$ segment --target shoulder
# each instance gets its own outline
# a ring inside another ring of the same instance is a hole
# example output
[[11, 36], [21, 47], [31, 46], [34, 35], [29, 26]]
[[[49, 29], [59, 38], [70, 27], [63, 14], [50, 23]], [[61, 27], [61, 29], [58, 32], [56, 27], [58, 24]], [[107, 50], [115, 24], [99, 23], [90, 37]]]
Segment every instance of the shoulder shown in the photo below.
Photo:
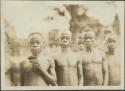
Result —
[[20, 61], [18, 57], [9, 57], [9, 59], [7, 59], [7, 61], [11, 67], [12, 68], [19, 68], [20, 64]]
[[100, 50], [97, 48], [94, 49], [94, 54], [97, 54], [104, 57], [105, 55], [105, 51], [101, 50]]
[[84, 57], [85, 53], [85, 51], [80, 52], [78, 53], [81, 58]]
[[13, 64], [14, 63], [16, 59], [14, 57], [7, 55], [6, 58], [5, 58], [7, 63]]
[[75, 53], [76, 57], [79, 59], [81, 59], [81, 57], [80, 53]]
[[50, 63], [53, 59], [53, 55], [44, 55], [42, 53], [38, 59], [42, 61], [39, 62], [44, 63], [42, 62], [48, 63], [46, 62]]
[[50, 64], [53, 64], [54, 60], [54, 56], [50, 55], [47, 57], [47, 58]]
[[46, 62], [50, 63], [49, 64], [49, 66], [53, 66], [54, 64], [54, 60], [53, 56], [50, 55], [46, 56], [45, 57]]
[[81, 56], [80, 53], [72, 51], [71, 53], [71, 57], [73, 57], [75, 59], [80, 61], [81, 60]]
[[60, 52], [56, 53], [54, 53], [49, 56], [53, 59], [57, 59], [57, 58], [60, 54]]
[[24, 58], [21, 62], [20, 65], [23, 65], [30, 61], [29, 58], [31, 57], [26, 57], [28, 58]]

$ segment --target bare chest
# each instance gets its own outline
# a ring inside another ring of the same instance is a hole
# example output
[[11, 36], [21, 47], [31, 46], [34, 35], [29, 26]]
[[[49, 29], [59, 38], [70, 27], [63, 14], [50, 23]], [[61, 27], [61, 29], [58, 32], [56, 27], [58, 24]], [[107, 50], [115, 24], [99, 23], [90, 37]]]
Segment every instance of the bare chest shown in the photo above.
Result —
[[95, 64], [93, 63], [97, 64], [101, 64], [102, 63], [102, 59], [103, 59], [102, 55], [98, 53], [84, 53], [82, 56], [82, 60], [83, 64], [90, 64], [92, 63]]
[[120, 66], [120, 58], [116, 56], [111, 56], [107, 57], [109, 67], [114, 67], [115, 68]]
[[49, 60], [45, 58], [42, 58], [38, 59], [40, 67], [45, 70], [48, 70], [49, 66]]
[[73, 55], [68, 54], [70, 55], [65, 55], [61, 54], [57, 56], [55, 61], [57, 66], [70, 67], [76, 66], [77, 64], [78, 59], [76, 55], [73, 54]]

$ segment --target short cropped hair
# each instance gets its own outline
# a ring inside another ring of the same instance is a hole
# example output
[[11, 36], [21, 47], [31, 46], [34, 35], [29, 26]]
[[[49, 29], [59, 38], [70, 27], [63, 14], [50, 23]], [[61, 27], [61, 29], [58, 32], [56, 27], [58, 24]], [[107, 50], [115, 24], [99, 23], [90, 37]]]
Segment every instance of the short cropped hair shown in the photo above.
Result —
[[67, 30], [62, 30], [64, 31], [60, 31], [59, 34], [59, 38], [64, 35], [70, 35], [68, 36], [72, 37], [72, 33], [71, 32]]
[[30, 33], [28, 37], [32, 37], [30, 36], [37, 34], [41, 36], [42, 39], [43, 37], [43, 35], [39, 32], [32, 32], [31, 35]]
[[31, 32], [33, 33], [29, 34], [28, 38], [28, 42], [29, 44], [33, 35], [39, 35], [40, 36], [42, 41], [43, 41], [44, 44], [45, 42], [43, 35], [39, 32]]
[[107, 42], [109, 40], [113, 40], [117, 41], [117, 36], [115, 34], [111, 34], [107, 36], [106, 35], [105, 41]]
[[95, 33], [96, 32], [92, 30], [94, 29], [88, 26], [87, 25], [84, 29], [83, 33], [85, 38], [86, 35], [90, 35], [90, 31], [92, 34], [92, 36], [96, 37]]

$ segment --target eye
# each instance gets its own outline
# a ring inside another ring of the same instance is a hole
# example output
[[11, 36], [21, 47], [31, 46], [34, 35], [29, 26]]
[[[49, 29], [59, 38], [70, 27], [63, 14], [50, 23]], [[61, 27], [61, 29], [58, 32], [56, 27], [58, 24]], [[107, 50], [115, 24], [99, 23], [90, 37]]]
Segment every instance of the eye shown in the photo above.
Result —
[[117, 41], [113, 40], [113, 44], [114, 43]]
[[35, 43], [40, 44], [40, 42], [38, 41]]
[[33, 45], [35, 43], [32, 41], [30, 41], [30, 44]]
[[42, 42], [38, 41], [30, 41], [31, 46], [32, 45], [36, 44], [40, 44]]
[[61, 40], [65, 39], [63, 38], [65, 37], [61, 37]]

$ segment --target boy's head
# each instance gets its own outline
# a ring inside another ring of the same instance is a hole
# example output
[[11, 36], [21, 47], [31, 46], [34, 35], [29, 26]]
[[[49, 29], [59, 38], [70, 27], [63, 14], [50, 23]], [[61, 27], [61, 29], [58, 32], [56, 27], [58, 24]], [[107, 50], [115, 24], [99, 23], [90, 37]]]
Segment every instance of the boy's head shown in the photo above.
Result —
[[95, 37], [95, 33], [92, 28], [88, 27], [87, 26], [84, 30], [84, 42], [85, 46], [90, 46], [94, 45]]
[[79, 50], [83, 50], [84, 48], [84, 40], [83, 42], [84, 38], [83, 33], [78, 33], [76, 37], [76, 43]]
[[111, 26], [108, 26], [104, 28], [104, 39], [109, 35], [113, 33], [113, 30]]
[[29, 37], [29, 43], [31, 51], [31, 52], [36, 54], [40, 53], [44, 43], [42, 34], [37, 32], [34, 32], [30, 34]]
[[61, 31], [59, 35], [59, 42], [61, 47], [69, 47], [71, 45], [72, 41], [72, 33], [69, 31], [64, 30], [66, 31]]
[[115, 49], [116, 48], [116, 44], [118, 43], [116, 43], [117, 41], [116, 37], [117, 39], [116, 35], [112, 34], [111, 34], [107, 36], [105, 40], [106, 40], [106, 44], [108, 49]]

